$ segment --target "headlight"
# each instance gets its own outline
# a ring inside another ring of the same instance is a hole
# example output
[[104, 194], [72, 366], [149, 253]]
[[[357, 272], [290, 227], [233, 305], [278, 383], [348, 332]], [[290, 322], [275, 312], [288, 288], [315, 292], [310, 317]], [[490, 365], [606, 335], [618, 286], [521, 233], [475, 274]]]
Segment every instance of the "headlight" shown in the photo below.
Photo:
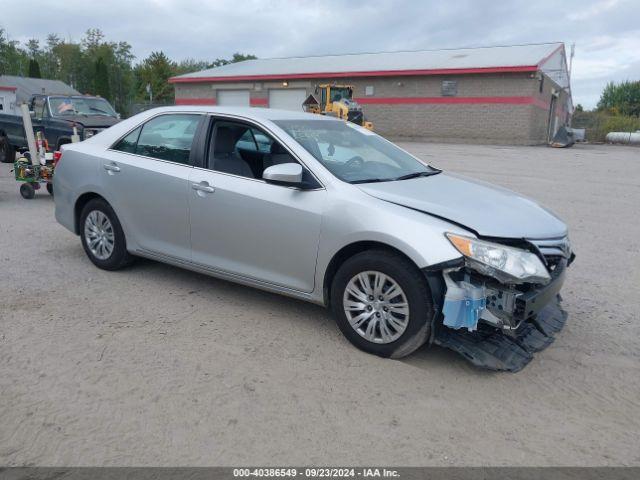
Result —
[[525, 282], [540, 283], [547, 284], [550, 280], [550, 275], [540, 259], [533, 253], [523, 250], [456, 234], [447, 233], [446, 236], [456, 249], [470, 261], [471, 266], [481, 273], [494, 277], [501, 281], [518, 283]]

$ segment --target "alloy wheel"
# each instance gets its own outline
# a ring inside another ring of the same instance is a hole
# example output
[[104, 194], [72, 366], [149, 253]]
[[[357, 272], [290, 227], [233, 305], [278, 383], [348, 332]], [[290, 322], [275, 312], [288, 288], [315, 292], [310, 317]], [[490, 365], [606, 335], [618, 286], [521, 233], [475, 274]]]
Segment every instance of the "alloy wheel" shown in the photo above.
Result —
[[345, 289], [343, 297], [343, 308], [350, 325], [357, 333], [370, 342], [381, 344], [391, 343], [399, 338], [405, 331], [409, 322], [409, 305], [406, 295], [398, 283], [391, 277], [381, 272], [375, 271], [364, 271], [351, 278]]
[[86, 217], [84, 228], [84, 233], [87, 246], [93, 255], [100, 260], [106, 260], [112, 255], [115, 245], [115, 239], [114, 230], [111, 222], [107, 216], [101, 210], [92, 210]]

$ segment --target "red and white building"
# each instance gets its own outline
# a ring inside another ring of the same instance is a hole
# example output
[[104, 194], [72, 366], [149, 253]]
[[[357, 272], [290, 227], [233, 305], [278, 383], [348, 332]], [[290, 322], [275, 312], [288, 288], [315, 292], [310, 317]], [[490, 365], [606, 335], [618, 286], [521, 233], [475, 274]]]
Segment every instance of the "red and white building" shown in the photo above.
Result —
[[340, 55], [250, 60], [175, 77], [169, 80], [175, 87], [175, 104], [241, 105], [301, 110], [303, 102], [319, 83], [350, 84], [354, 86], [354, 99], [363, 105], [366, 118], [373, 122], [376, 131], [389, 137], [440, 141], [478, 143], [533, 144], [545, 143], [561, 125], [568, 124], [573, 109], [565, 49], [562, 43], [460, 49]]

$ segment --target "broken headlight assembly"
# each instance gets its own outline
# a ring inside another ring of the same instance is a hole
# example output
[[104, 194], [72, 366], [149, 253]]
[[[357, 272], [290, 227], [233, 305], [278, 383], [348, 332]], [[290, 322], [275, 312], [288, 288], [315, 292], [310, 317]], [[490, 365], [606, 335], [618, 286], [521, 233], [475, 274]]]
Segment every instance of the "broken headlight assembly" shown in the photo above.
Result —
[[547, 284], [551, 278], [546, 268], [538, 256], [528, 251], [478, 239], [450, 233], [445, 234], [454, 247], [463, 255], [468, 266], [479, 273], [496, 278], [499, 282], [517, 284], [527, 282], [541, 284]]

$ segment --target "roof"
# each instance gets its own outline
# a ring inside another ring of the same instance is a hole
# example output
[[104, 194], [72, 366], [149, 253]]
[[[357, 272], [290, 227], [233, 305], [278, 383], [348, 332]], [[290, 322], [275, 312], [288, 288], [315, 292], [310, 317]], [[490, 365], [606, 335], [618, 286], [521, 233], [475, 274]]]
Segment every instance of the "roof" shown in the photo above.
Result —
[[132, 116], [110, 127], [104, 132], [80, 143], [68, 144], [65, 148], [74, 148], [78, 146], [94, 145], [111, 146], [116, 139], [120, 138], [153, 116], [164, 113], [209, 113], [227, 115], [232, 118], [252, 120], [265, 124], [271, 121], [288, 120], [309, 120], [327, 122], [338, 122], [344, 125], [344, 121], [330, 116], [325, 116], [309, 113], [275, 109], [243, 107], [223, 107], [211, 105], [202, 106], [188, 105], [180, 106], [166, 106], [149, 109]]
[[181, 105], [179, 106], [169, 106], [159, 107], [147, 110], [136, 115], [143, 115], [150, 112], [154, 115], [160, 113], [195, 112], [234, 115], [251, 119], [270, 120], [310, 120], [333, 121], [343, 121], [331, 116], [326, 116], [298, 111], [264, 108], [259, 108], [240, 106], [193, 105]]
[[16, 99], [18, 103], [29, 100], [32, 95], [44, 93], [50, 95], [58, 94], [61, 95], [80, 95], [80, 93], [62, 81], [45, 79], [5, 75], [0, 75], [0, 89], [12, 90], [16, 92]]
[[170, 79], [171, 83], [223, 81], [256, 80], [331, 77], [351, 77], [403, 75], [426, 75], [472, 73], [518, 72], [537, 71], [543, 63], [556, 53], [564, 51], [564, 46], [561, 42], [540, 44], [437, 50], [408, 51], [301, 57], [261, 59], [243, 61], [201, 71], [177, 76]]

